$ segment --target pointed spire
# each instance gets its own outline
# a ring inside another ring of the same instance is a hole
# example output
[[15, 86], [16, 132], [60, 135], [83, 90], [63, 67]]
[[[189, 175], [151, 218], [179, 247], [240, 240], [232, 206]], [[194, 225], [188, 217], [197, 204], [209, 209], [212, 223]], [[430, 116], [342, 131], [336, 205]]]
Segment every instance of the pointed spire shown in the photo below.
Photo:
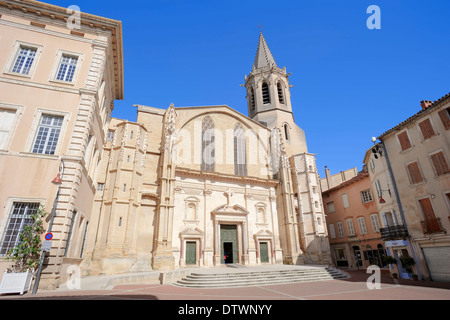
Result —
[[276, 66], [276, 63], [270, 51], [262, 32], [260, 32], [259, 42], [255, 62], [253, 67], [256, 69], [261, 68], [267, 66]]

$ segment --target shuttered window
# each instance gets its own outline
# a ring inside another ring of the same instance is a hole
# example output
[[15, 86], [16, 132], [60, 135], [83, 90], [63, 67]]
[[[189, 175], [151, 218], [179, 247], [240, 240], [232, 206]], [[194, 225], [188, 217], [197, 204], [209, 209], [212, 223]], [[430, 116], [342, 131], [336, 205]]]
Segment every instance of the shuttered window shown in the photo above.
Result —
[[439, 115], [444, 126], [445, 130], [446, 130], [450, 129], [450, 108], [447, 108], [439, 112]]
[[434, 211], [433, 210], [430, 199], [429, 198], [425, 198], [420, 200], [419, 201], [421, 207], [425, 220], [431, 220], [435, 219]]
[[425, 140], [435, 136], [435, 133], [433, 127], [432, 127], [430, 119], [427, 119], [419, 123], [419, 126], [422, 133], [422, 135]]
[[419, 168], [419, 166], [417, 162], [414, 162], [406, 166], [409, 174], [411, 184], [415, 184], [419, 183], [423, 181], [423, 177]]
[[411, 143], [409, 139], [408, 135], [406, 131], [405, 131], [398, 135], [398, 137], [402, 150], [406, 150], [410, 148], [411, 147]]
[[442, 151], [441, 151], [430, 156], [436, 175], [439, 176], [446, 174], [450, 172], [447, 162], [444, 155]]
[[9, 139], [11, 133], [12, 127], [14, 123], [16, 112], [15, 110], [1, 109], [0, 110], [0, 150], [3, 150], [7, 148]]

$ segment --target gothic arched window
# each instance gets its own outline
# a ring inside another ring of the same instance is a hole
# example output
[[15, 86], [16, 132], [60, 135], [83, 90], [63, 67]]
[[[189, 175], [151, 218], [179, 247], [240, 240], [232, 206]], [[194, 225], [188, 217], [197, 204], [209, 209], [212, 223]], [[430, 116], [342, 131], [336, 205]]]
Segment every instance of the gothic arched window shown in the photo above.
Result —
[[246, 153], [245, 133], [241, 124], [237, 123], [234, 129], [234, 157], [235, 171], [235, 175], [240, 176], [247, 176]]
[[281, 82], [278, 82], [277, 86], [278, 92], [278, 96], [280, 104], [285, 104], [284, 93], [283, 95], [283, 90]]
[[213, 172], [215, 169], [215, 160], [214, 162], [215, 154], [215, 143], [214, 124], [210, 117], [208, 116], [204, 118], [202, 125], [202, 153], [201, 158], [202, 156], [201, 169], [202, 171], [206, 171]]
[[283, 128], [284, 126], [285, 140], [288, 141], [289, 139], [289, 128], [288, 124], [284, 124]]
[[250, 88], [250, 93], [249, 91], [250, 97], [249, 96], [250, 101], [251, 111], [255, 111], [256, 106], [255, 103], [255, 97], [253, 88]]
[[266, 104], [270, 104], [271, 102], [271, 100], [269, 91], [269, 87], [266, 81], [262, 85], [262, 91], [263, 103]]

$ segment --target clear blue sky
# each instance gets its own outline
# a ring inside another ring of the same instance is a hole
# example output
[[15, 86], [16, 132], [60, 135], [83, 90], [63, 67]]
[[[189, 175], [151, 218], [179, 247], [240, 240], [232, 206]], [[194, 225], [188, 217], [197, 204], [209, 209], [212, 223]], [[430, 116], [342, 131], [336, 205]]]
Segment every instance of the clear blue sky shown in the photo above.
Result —
[[[137, 118], [134, 103], [167, 109], [172, 102], [178, 107], [225, 104], [247, 115], [246, 92], [240, 85], [244, 83], [244, 75], [250, 73], [255, 57], [259, 33], [258, 25], [263, 25], [263, 33], [279, 67], [287, 66], [287, 71], [293, 74], [290, 79], [292, 102], [296, 123], [306, 131], [309, 152], [316, 153], [318, 172], [324, 177], [324, 166], [328, 166], [333, 174], [354, 167], [361, 169], [365, 151], [372, 146], [371, 137], [378, 136], [419, 111], [421, 100], [436, 100], [450, 92], [450, 24], [448, 19], [450, 0], [409, 1], [377, 0], [255, 1], [239, 0], [177, 1], [173, 0], [129, 1], [51, 1], [46, 2], [65, 7], [78, 4], [82, 11], [123, 21], [125, 86], [125, 100], [117, 102], [113, 116], [133, 121]], [[370, 16], [366, 11], [371, 4], [381, 8], [381, 30], [369, 30], [365, 23]]]

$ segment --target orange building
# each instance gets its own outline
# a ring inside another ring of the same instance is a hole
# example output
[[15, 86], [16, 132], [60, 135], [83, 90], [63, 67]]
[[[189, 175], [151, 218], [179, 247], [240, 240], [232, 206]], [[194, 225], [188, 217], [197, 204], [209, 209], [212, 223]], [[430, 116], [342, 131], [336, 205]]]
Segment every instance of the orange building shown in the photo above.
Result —
[[366, 169], [359, 173], [355, 170], [350, 170], [331, 176], [328, 168], [326, 171], [326, 178], [321, 179], [322, 193], [326, 216], [326, 221], [329, 233], [331, 252], [333, 262], [337, 267], [354, 269], [359, 268], [366, 268], [371, 265], [384, 266], [383, 259], [385, 255], [385, 250], [383, 241], [380, 235], [380, 218], [378, 214], [374, 195], [371, 186], [369, 175]]

